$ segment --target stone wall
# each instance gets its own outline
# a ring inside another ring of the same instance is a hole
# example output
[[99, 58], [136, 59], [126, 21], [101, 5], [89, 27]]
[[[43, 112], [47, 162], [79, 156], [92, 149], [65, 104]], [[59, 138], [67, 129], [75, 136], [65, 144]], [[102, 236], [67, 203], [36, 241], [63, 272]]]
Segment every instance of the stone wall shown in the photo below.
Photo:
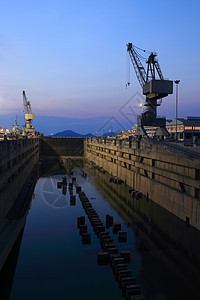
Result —
[[40, 156], [43, 157], [50, 157], [69, 156], [83, 156], [84, 154], [84, 138], [60, 138], [46, 137], [42, 137], [44, 138], [40, 138]]
[[[111, 206], [122, 216], [125, 222], [131, 226], [136, 235], [138, 241], [138, 229], [143, 232], [146, 237], [145, 240], [145, 244], [147, 242], [146, 238], [150, 240], [162, 249], [162, 253], [164, 253], [168, 256], [172, 255], [178, 265], [179, 263], [182, 268], [185, 262], [186, 271], [187, 274], [192, 273], [196, 275], [191, 265], [186, 263], [189, 260], [194, 262], [196, 267], [200, 267], [200, 231], [192, 226], [186, 226], [185, 222], [153, 201], [144, 196], [138, 199], [130, 193], [130, 187], [124, 184], [115, 184], [114, 182], [110, 182], [110, 175], [107, 173], [104, 174], [96, 168], [88, 168], [89, 172], [91, 172], [93, 177], [93, 183], [102, 193], [105, 198], [109, 201]], [[198, 277], [200, 281], [199, 268], [198, 270]], [[155, 255], [159, 254], [156, 251]], [[188, 260], [185, 261], [184, 257]]]
[[32, 171], [39, 159], [39, 143], [38, 139], [23, 139], [19, 140], [0, 141], [0, 221], [5, 218], [16, 199], [23, 187], [28, 177]]
[[133, 142], [129, 141], [120, 141], [105, 139], [87, 139], [86, 146], [85, 157], [107, 171], [112, 175], [118, 177], [126, 182], [129, 186], [142, 193], [165, 209], [186, 222], [187, 226], [191, 225], [200, 230], [200, 159], [191, 157], [187, 158], [181, 153], [169, 151], [162, 145], [149, 140], [137, 141]]

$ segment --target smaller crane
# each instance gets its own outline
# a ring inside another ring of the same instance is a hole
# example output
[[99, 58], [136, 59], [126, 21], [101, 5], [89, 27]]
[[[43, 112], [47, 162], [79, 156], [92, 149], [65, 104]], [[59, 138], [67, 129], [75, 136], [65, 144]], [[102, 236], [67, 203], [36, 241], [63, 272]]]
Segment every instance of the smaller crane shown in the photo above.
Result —
[[25, 91], [24, 90], [22, 94], [23, 96], [23, 101], [25, 117], [26, 121], [25, 123], [25, 127], [23, 129], [23, 135], [33, 136], [35, 132], [34, 127], [31, 125], [32, 121], [35, 117], [36, 116], [32, 113], [31, 104], [26, 95]]

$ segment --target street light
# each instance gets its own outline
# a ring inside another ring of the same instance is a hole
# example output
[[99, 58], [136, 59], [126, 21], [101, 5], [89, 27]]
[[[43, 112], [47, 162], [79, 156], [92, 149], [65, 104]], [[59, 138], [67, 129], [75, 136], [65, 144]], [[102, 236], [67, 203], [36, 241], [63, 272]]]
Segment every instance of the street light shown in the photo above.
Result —
[[180, 82], [180, 80], [175, 80], [174, 82], [176, 85], [176, 130], [175, 139], [177, 143], [178, 138], [177, 131], [177, 122], [178, 108], [178, 85]]
[[144, 110], [144, 104], [146, 103], [140, 103], [139, 106], [142, 107], [142, 114]]

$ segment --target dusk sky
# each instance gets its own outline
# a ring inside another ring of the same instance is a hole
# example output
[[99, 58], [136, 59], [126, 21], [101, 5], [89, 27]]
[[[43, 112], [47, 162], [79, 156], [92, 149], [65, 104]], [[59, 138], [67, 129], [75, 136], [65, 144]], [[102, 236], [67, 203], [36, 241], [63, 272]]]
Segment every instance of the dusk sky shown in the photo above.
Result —
[[[116, 0], [86, 1], [78, 0], [74, 1], [60, 0], [55, 1], [43, 0], [17, 1], [1, 1], [0, 21], [0, 126], [7, 126], [8, 122], [12, 125], [14, 121], [11, 116], [23, 113], [22, 98], [22, 93], [24, 89], [32, 105], [32, 109], [36, 116], [33, 124], [40, 132], [40, 124], [45, 133], [55, 132], [59, 129], [75, 129], [80, 133], [96, 132], [106, 120], [113, 117], [126, 127], [134, 125], [134, 119], [126, 120], [126, 112], [122, 113], [122, 107], [131, 99], [131, 105], [134, 109], [136, 123], [136, 115], [142, 111], [138, 107], [141, 89], [131, 65], [131, 86], [126, 90], [127, 59], [126, 44], [130, 42], [144, 49], [157, 52], [160, 65], [165, 78], [181, 80], [179, 87], [179, 116], [183, 117], [187, 115], [200, 116], [200, 99], [199, 95], [200, 75], [200, 57], [199, 53], [200, 45], [200, 19], [199, 15], [200, 7], [199, 1], [153, 1]], [[173, 118], [175, 114], [175, 93], [162, 101], [162, 105], [158, 110], [158, 115], [164, 115], [168, 118]], [[59, 126], [55, 127], [52, 116], [56, 117], [73, 118], [71, 125], [69, 119], [67, 124], [61, 118]], [[73, 123], [76, 118], [79, 120], [76, 129]], [[42, 125], [37, 120], [42, 120], [42, 116], [46, 116]], [[137, 93], [136, 97], [130, 98]]]

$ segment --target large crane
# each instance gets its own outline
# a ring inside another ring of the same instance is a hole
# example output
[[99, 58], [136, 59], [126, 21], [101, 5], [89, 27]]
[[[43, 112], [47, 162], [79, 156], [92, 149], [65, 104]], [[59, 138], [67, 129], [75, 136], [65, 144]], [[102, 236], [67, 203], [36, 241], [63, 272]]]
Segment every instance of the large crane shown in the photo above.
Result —
[[[143, 94], [146, 96], [146, 100], [144, 104], [146, 108], [145, 112], [138, 116], [138, 127], [137, 136], [146, 135], [145, 131], [144, 126], [153, 126], [160, 127], [165, 129], [166, 119], [164, 118], [157, 118], [157, 106], [161, 105], [156, 100], [161, 99], [173, 93], [173, 81], [167, 80], [164, 79], [160, 66], [156, 58], [157, 54], [149, 51], [149, 56], [150, 57], [146, 58], [139, 53], [138, 49], [146, 53], [146, 51], [139, 48], [135, 46], [131, 43], [127, 43], [127, 52], [128, 52], [136, 74], [138, 80], [143, 90]], [[146, 71], [141, 61], [141, 60], [146, 61], [147, 65], [147, 69]]]
[[25, 117], [26, 121], [25, 123], [25, 127], [23, 129], [23, 134], [29, 136], [33, 136], [35, 131], [33, 126], [31, 125], [32, 121], [35, 117], [36, 116], [32, 113], [31, 104], [26, 95], [25, 91], [24, 90], [22, 94], [23, 96], [23, 101]]

